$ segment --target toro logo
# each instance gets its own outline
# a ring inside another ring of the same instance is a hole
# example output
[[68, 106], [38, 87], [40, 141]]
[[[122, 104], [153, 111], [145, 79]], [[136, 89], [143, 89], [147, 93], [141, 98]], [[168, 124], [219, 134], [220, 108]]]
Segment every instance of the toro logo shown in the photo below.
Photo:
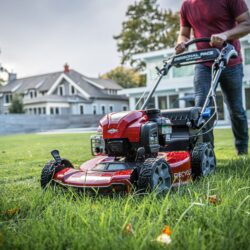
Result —
[[113, 134], [119, 131], [117, 130], [119, 129], [109, 129], [107, 132], [111, 134]]

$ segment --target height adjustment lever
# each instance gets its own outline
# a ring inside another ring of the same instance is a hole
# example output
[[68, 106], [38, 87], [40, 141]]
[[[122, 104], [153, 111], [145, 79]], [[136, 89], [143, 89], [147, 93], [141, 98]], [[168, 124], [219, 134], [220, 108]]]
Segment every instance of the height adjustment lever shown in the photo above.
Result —
[[62, 160], [59, 154], [59, 151], [58, 150], [54, 150], [50, 152], [52, 153], [51, 154], [54, 159], [55, 160], [57, 164], [61, 164]]

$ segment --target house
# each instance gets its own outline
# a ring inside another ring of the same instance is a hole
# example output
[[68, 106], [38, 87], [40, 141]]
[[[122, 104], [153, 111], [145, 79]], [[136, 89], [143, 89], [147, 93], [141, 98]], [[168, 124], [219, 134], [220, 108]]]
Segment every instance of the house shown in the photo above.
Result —
[[[171, 67], [169, 74], [163, 78], [156, 91], [149, 105], [149, 108], [169, 109], [170, 108], [180, 108], [189, 107], [194, 105], [194, 91], [193, 87], [194, 65], [179, 68]], [[155, 67], [158, 66], [160, 69], [163, 65], [163, 60], [174, 54], [174, 49], [164, 49], [164, 50], [140, 54], [134, 55], [134, 59], [143, 60], [146, 64], [145, 72], [147, 77], [147, 87], [124, 89], [119, 91], [119, 94], [128, 96], [129, 100], [130, 110], [139, 109], [146, 97], [139, 99], [145, 92], [145, 97], [153, 87], [158, 77]], [[247, 111], [248, 119], [250, 119], [250, 35], [249, 35], [241, 39], [241, 46], [242, 50], [244, 71], [243, 88], [243, 102]], [[219, 119], [227, 123], [229, 122], [229, 114], [225, 104], [223, 102], [223, 98], [220, 90], [218, 87], [216, 99], [217, 99], [219, 114]]]
[[72, 114], [74, 115], [91, 114], [104, 114], [112, 112], [124, 111], [128, 109], [128, 97], [117, 95], [118, 90], [123, 88], [112, 80], [108, 80], [88, 77], [72, 69], [66, 64], [63, 71], [21, 78], [16, 78], [16, 74], [10, 73], [8, 83], [4, 86], [0, 87], [0, 114], [8, 114], [8, 109], [14, 95], [19, 94], [23, 99], [24, 109], [26, 114], [40, 115], [44, 114], [49, 115]]

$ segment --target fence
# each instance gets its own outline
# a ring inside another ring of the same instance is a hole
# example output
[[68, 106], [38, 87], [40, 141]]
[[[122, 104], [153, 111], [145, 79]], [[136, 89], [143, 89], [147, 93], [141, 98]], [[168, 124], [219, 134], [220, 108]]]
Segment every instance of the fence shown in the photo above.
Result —
[[97, 127], [100, 119], [102, 118], [102, 115], [60, 115], [56, 116], [48, 115], [37, 115], [15, 114], [10, 114], [6, 115], [0, 115], [0, 134], [30, 133], [35, 132], [47, 131], [55, 129], [74, 128], [78, 128]]

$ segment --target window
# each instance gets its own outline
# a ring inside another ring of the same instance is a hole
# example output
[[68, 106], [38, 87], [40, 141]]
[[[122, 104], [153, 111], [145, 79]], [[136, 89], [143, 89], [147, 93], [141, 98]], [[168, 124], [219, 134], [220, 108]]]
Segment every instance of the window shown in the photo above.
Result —
[[102, 114], [106, 114], [106, 109], [104, 105], [102, 105], [101, 108]]
[[73, 96], [76, 92], [74, 86], [71, 86], [71, 93]]
[[245, 91], [245, 95], [246, 105], [246, 109], [249, 110], [250, 110], [250, 88], [246, 88]]
[[42, 110], [41, 108], [38, 108], [38, 114], [41, 114]]
[[[141, 101], [140, 98], [136, 98], [135, 100], [135, 104], [137, 104], [136, 107], [136, 109], [141, 109], [141, 108], [144, 103], [144, 101], [147, 99], [142, 98]], [[150, 109], [156, 108], [155, 107], [155, 97], [152, 97], [148, 103], [147, 107], [145, 108]], [[139, 103], [139, 99], [140, 101]]]
[[43, 114], [46, 114], [46, 109], [47, 108], [43, 107]]
[[[142, 98], [141, 101], [140, 98], [135, 98], [135, 105], [137, 106], [135, 107], [136, 109], [140, 109], [144, 102], [144, 98]], [[140, 101], [139, 100], [140, 100]]]
[[194, 94], [190, 93], [186, 93], [185, 92], [184, 97], [180, 98], [180, 100], [184, 100], [185, 102], [185, 107], [194, 107], [195, 105], [195, 98]]
[[148, 109], [152, 109], [155, 108], [155, 97], [152, 97], [148, 103], [147, 107]]
[[62, 85], [60, 85], [58, 89], [58, 95], [63, 96], [64, 94], [64, 86]]
[[37, 95], [37, 92], [35, 90], [34, 92], [34, 96], [36, 99]]
[[173, 77], [175, 78], [182, 77], [193, 76], [194, 74], [194, 65], [188, 65], [190, 66], [180, 67], [179, 68], [173, 67]]
[[113, 106], [110, 105], [109, 108], [109, 112], [112, 113], [113, 111]]
[[32, 108], [29, 108], [29, 114], [32, 114]]
[[159, 109], [168, 109], [167, 100], [167, 96], [160, 96], [159, 95], [158, 100]]
[[33, 112], [36, 116], [37, 112], [37, 109], [35, 108], [34, 107]]
[[50, 114], [53, 115], [54, 114], [54, 110], [51, 106], [50, 110]]
[[30, 98], [33, 98], [33, 93], [34, 92], [30, 91]]
[[127, 106], [123, 106], [123, 111], [127, 111], [128, 107], [127, 109]]
[[57, 106], [55, 109], [55, 114], [57, 114], [58, 116], [59, 112], [59, 108]]
[[172, 108], [179, 108], [179, 96], [177, 95], [170, 95], [169, 98], [169, 106], [170, 110]]
[[80, 105], [80, 114], [84, 114], [84, 106], [82, 105]]
[[12, 101], [12, 95], [10, 94], [6, 94], [5, 97], [5, 103], [8, 104]]
[[93, 107], [93, 114], [96, 115], [97, 111], [97, 109], [95, 105]]
[[250, 63], [250, 48], [246, 48], [244, 51], [245, 63], [245, 65], [249, 65]]

